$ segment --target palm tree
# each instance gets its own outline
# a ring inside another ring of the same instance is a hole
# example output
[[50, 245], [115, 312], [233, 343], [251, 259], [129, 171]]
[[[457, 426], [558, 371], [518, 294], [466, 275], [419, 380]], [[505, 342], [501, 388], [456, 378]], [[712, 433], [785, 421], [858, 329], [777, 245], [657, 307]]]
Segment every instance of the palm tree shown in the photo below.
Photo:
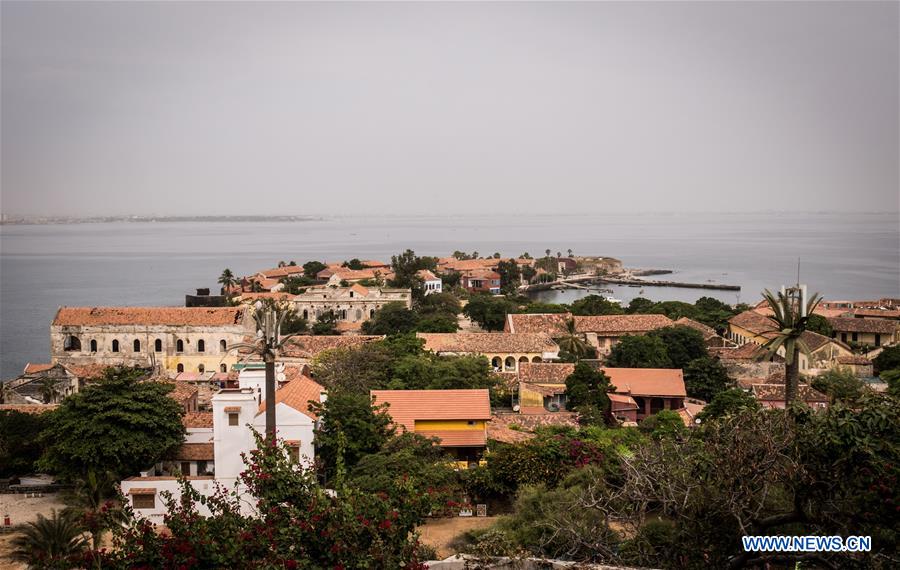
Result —
[[38, 513], [37, 521], [26, 523], [18, 528], [19, 533], [11, 542], [13, 549], [10, 557], [15, 561], [22, 562], [34, 567], [43, 567], [51, 560], [60, 560], [69, 556], [80, 553], [87, 548], [88, 543], [84, 536], [84, 531], [78, 523], [75, 517], [66, 513], [57, 513], [54, 508], [49, 519]]
[[808, 300], [805, 307], [801, 307], [802, 299], [791, 294], [795, 289], [774, 294], [767, 289], [762, 294], [773, 314], [768, 317], [774, 325], [774, 330], [768, 334], [768, 341], [763, 345], [769, 358], [773, 357], [783, 348], [786, 365], [785, 390], [785, 400], [786, 406], [798, 399], [799, 385], [799, 365], [800, 351], [809, 357], [811, 350], [801, 337], [806, 330], [809, 318], [821, 300], [821, 296], [815, 292]]
[[232, 272], [229, 268], [223, 269], [223, 271], [218, 280], [218, 283], [222, 285], [223, 291], [228, 291], [232, 286], [236, 284], [236, 280]]
[[4, 404], [6, 401], [8, 390], [6, 383], [1, 380], [0, 381], [0, 404]]
[[573, 251], [570, 247], [567, 251], [568, 257], [572, 257], [573, 255]]
[[545, 250], [546, 257], [548, 257], [549, 258], [551, 254], [551, 250], [549, 248]]
[[91, 535], [91, 546], [93, 550], [99, 550], [102, 533], [121, 519], [124, 514], [120, 509], [109, 509], [112, 503], [106, 498], [114, 494], [115, 477], [112, 472], [89, 469], [83, 479], [76, 482], [74, 489], [64, 497], [69, 505], [62, 513], [84, 521], [85, 530]]
[[576, 359], [580, 359], [587, 355], [589, 348], [588, 344], [578, 335], [574, 318], [566, 320], [566, 330], [567, 334], [557, 339], [560, 349], [573, 355]]

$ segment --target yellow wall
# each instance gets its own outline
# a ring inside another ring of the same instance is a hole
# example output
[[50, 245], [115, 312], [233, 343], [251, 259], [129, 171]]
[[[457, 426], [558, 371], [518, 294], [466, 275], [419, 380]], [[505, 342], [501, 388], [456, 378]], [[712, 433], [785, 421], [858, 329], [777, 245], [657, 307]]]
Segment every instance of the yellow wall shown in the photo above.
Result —
[[474, 425], [468, 425], [468, 420], [415, 420], [415, 431], [464, 431], [468, 430], [473, 431], [484, 431], [486, 427], [485, 421], [481, 420], [474, 421]]
[[533, 391], [526, 388], [520, 388], [519, 395], [519, 402], [520, 406], [529, 407], [543, 407], [544, 404], [543, 399], [543, 395], [538, 392]]

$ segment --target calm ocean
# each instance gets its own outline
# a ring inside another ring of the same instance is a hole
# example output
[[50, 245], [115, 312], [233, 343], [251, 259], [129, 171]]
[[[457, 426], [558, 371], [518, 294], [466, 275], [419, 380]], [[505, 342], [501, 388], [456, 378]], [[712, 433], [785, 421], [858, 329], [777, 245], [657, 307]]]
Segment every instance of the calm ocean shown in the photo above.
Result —
[[[661, 278], [695, 282], [717, 282], [743, 286], [740, 294], [676, 288], [646, 288], [643, 295], [654, 300], [693, 300], [707, 294], [729, 302], [758, 300], [760, 290], [796, 281], [797, 258], [801, 257], [801, 280], [830, 299], [900, 296], [900, 232], [897, 214], [685, 214], [536, 216], [508, 215], [501, 212], [494, 216], [458, 217], [352, 217], [302, 222], [258, 223], [243, 222], [111, 223], [58, 225], [0, 226], [0, 378], [15, 377], [27, 361], [48, 362], [50, 321], [59, 305], [181, 305], [185, 294], [198, 287], [216, 288], [216, 278], [226, 266], [239, 275], [275, 266], [278, 260], [342, 260], [354, 257], [389, 260], [390, 256], [408, 247], [423, 255], [447, 255], [456, 249], [488, 255], [494, 253], [543, 255], [544, 250], [616, 256], [628, 267], [672, 269], [676, 273]], [[638, 294], [639, 288], [617, 287], [613, 296], [626, 301]], [[570, 301], [585, 292], [547, 292], [551, 299]]]

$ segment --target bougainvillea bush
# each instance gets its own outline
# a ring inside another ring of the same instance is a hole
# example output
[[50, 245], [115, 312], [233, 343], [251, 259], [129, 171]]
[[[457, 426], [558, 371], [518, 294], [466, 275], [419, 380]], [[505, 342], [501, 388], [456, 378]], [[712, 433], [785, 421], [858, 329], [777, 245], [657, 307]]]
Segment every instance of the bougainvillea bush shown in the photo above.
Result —
[[[258, 447], [245, 458], [247, 468], [240, 476], [243, 493], [220, 489], [211, 497], [200, 496], [187, 482], [182, 482], [181, 497], [168, 497], [163, 530], [129, 512], [129, 523], [115, 531], [114, 548], [107, 552], [92, 554], [94, 560], [84, 565], [107, 568], [155, 569], [237, 568], [340, 569], [385, 568], [420, 569], [418, 539], [415, 529], [429, 509], [430, 499], [402, 486], [402, 481], [378, 493], [364, 492], [335, 479], [333, 489], [327, 490], [318, 483], [314, 472], [291, 461], [283, 444], [258, 438]], [[198, 508], [202, 504], [210, 510], [211, 516], [200, 516]]]

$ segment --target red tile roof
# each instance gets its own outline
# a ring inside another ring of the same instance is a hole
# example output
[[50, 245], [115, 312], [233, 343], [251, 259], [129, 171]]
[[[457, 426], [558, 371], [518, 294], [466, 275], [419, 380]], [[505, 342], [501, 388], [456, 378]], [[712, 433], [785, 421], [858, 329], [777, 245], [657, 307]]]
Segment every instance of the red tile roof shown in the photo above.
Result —
[[184, 443], [175, 454], [175, 460], [188, 461], [206, 461], [214, 459], [214, 447], [213, 443]]
[[886, 319], [868, 318], [836, 317], [838, 318], [829, 318], [828, 321], [836, 332], [856, 332], [886, 334], [892, 334], [896, 332], [900, 324], [896, 321]]
[[198, 388], [189, 384], [176, 382], [173, 390], [168, 393], [169, 397], [182, 404], [183, 404], [198, 393]]
[[763, 335], [775, 331], [775, 325], [771, 319], [753, 310], [747, 310], [729, 319], [729, 323], [758, 335]]
[[58, 326], [115, 325], [224, 326], [241, 324], [244, 316], [245, 307], [210, 308], [204, 307], [61, 307], [57, 312], [52, 324]]
[[705, 341], [718, 336], [718, 335], [714, 329], [708, 326], [693, 320], [686, 317], [682, 317], [674, 322], [675, 325], [684, 326], [694, 329], [703, 334]]
[[58, 407], [58, 404], [0, 404], [0, 412], [5, 411], [16, 411], [16, 412], [32, 414], [42, 413], [54, 410]]
[[561, 336], [567, 334], [567, 323], [573, 316], [569, 313], [559, 313], [557, 314], [550, 313], [546, 314], [508, 314], [506, 322], [506, 332], [515, 333], [545, 333], [553, 337]]
[[417, 337], [425, 340], [425, 349], [440, 353], [476, 354], [557, 352], [560, 348], [548, 335], [541, 333], [417, 333]]
[[[758, 400], [770, 402], [785, 402], [785, 384], [753, 384], [752, 391], [754, 395]], [[805, 384], [799, 385], [799, 397], [805, 402], [829, 402], [829, 397]]]
[[853, 309], [849, 312], [856, 317], [892, 319], [900, 319], [900, 310], [878, 309]]
[[611, 384], [616, 387], [615, 393], [635, 396], [686, 397], [686, 393], [682, 370], [677, 369], [625, 368], [601, 368], [610, 379]]
[[532, 383], [545, 383], [564, 384], [567, 377], [573, 373], [575, 367], [574, 363], [520, 363], [518, 375], [520, 381]]
[[613, 412], [631, 410], [637, 410], [639, 408], [635, 400], [630, 396], [619, 394], [611, 393], [607, 395], [612, 403], [611, 410]]
[[70, 364], [66, 364], [65, 367], [70, 373], [81, 379], [89, 379], [102, 378], [108, 366], [104, 364], [84, 364], [80, 365]]
[[28, 362], [23, 370], [24, 374], [34, 374], [46, 371], [54, 367], [56, 364], [48, 363], [36, 364]]
[[491, 418], [489, 394], [488, 389], [457, 390], [374, 390], [370, 392], [376, 404], [389, 403], [388, 413], [396, 425], [405, 427], [409, 431], [415, 431], [415, 420], [487, 420]]
[[439, 279], [434, 273], [426, 269], [421, 270], [417, 271], [416, 275], [425, 281], [434, 281]]
[[213, 428], [213, 416], [212, 412], [186, 412], [182, 418], [182, 422], [185, 428]]
[[[709, 348], [709, 352], [713, 355], [717, 356], [720, 360], [733, 360], [748, 361], [766, 358], [767, 351], [762, 346], [752, 342], [748, 342], [736, 348], [722, 347]], [[774, 362], [783, 362], [783, 358], [775, 354]]]
[[541, 408], [534, 413], [530, 414], [514, 413], [497, 413], [492, 415], [487, 427], [488, 439], [509, 443], [517, 443], [534, 437], [533, 430], [539, 427], [550, 426], [565, 426], [578, 427], [577, 414], [573, 412], [549, 412]]
[[863, 356], [857, 355], [851, 356], [844, 356], [838, 357], [837, 362], [842, 365], [859, 365], [864, 366], [874, 364], [871, 360]]
[[582, 333], [592, 332], [605, 336], [617, 336], [636, 333], [643, 333], [673, 325], [673, 321], [664, 315], [647, 314], [649, 315], [612, 315], [590, 316], [575, 316], [576, 331]]
[[[319, 402], [321, 393], [325, 391], [323, 387], [310, 378], [302, 376], [292, 380], [276, 391], [276, 403], [283, 403], [315, 420], [318, 415], [310, 409], [309, 401]], [[258, 407], [257, 415], [265, 412], [266, 401], [264, 399]]]
[[418, 431], [417, 433], [425, 437], [435, 437], [439, 439], [441, 447], [478, 447], [486, 445], [486, 430], [433, 430], [431, 431]]

